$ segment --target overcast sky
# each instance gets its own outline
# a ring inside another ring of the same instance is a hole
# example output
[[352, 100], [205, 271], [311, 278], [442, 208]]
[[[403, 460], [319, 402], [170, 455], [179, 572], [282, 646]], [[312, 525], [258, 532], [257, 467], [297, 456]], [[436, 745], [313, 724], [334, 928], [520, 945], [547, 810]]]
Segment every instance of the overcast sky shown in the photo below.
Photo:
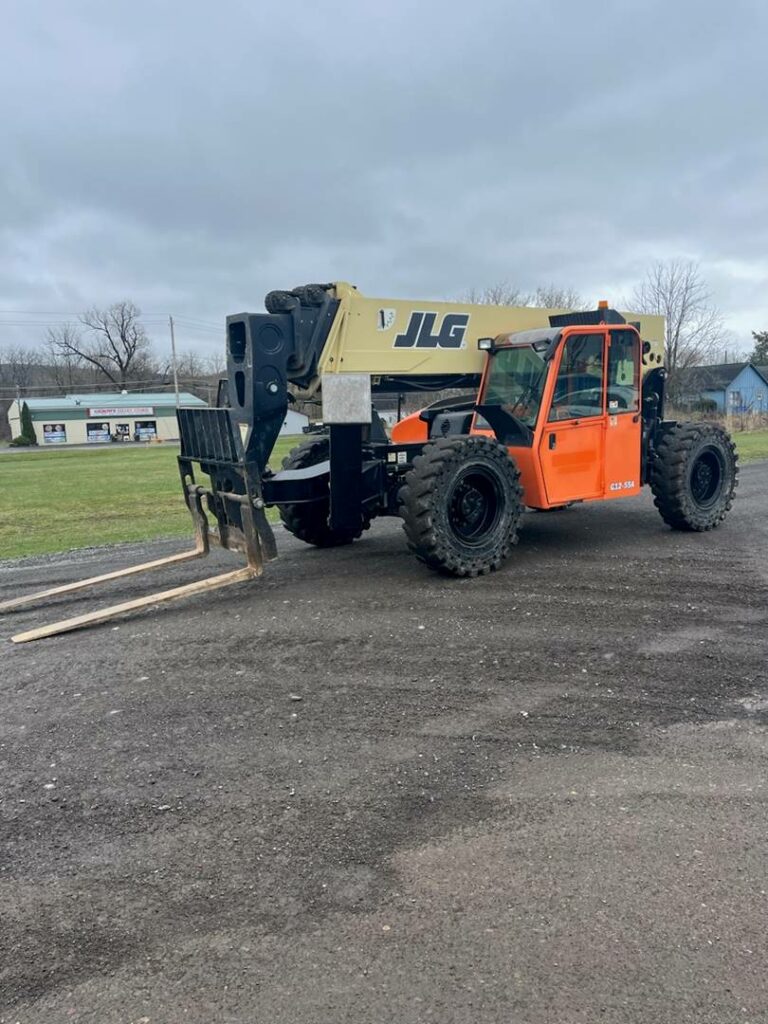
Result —
[[552, 282], [577, 288], [589, 300], [625, 296], [653, 260], [676, 257], [697, 259], [738, 345], [749, 349], [751, 329], [768, 329], [768, 5], [765, 0], [604, 2], [593, 0], [386, 0], [283, 0], [277, 4], [244, 0], [5, 0], [0, 46], [0, 343], [40, 341], [43, 321], [127, 296], [147, 311], [153, 335], [165, 346], [159, 316], [168, 312], [198, 323], [182, 331], [181, 346], [208, 351], [221, 344], [216, 327], [228, 312], [261, 309], [265, 291], [313, 281], [350, 280], [370, 296], [442, 298], [505, 280], [527, 289]]

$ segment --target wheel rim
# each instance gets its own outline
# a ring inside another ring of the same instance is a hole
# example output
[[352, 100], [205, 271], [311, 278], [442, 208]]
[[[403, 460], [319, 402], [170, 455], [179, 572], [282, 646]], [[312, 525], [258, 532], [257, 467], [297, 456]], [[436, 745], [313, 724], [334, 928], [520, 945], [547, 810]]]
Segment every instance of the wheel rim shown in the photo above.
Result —
[[453, 533], [463, 544], [472, 546], [482, 543], [495, 529], [501, 516], [503, 505], [503, 489], [498, 479], [491, 473], [474, 467], [463, 472], [456, 480], [450, 493], [448, 503], [448, 522]]
[[690, 492], [694, 501], [699, 508], [706, 509], [716, 504], [722, 491], [725, 477], [725, 465], [722, 453], [713, 447], [708, 447], [698, 453], [691, 467], [690, 484]]

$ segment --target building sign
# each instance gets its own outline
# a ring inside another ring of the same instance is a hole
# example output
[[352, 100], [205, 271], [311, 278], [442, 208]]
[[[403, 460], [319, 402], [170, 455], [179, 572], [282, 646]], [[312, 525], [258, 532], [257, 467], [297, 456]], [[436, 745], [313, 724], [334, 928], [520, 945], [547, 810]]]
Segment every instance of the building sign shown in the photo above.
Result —
[[43, 436], [44, 444], [61, 444], [66, 443], [66, 433], [65, 424], [43, 424]]
[[98, 443], [110, 442], [111, 438], [108, 423], [92, 423], [88, 422], [86, 426], [87, 434], [87, 441]]
[[88, 409], [88, 415], [95, 418], [100, 417], [144, 416], [152, 416], [154, 412], [154, 408], [150, 406], [137, 407], [96, 407]]

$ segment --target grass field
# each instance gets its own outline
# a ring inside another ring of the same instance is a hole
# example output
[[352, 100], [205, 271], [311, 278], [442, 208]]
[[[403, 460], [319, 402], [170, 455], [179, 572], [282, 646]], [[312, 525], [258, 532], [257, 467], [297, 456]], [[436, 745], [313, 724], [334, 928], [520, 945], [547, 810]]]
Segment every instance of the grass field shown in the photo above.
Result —
[[740, 459], [743, 463], [756, 459], [768, 459], [768, 430], [760, 430], [758, 431], [737, 433], [733, 435], [736, 443]]
[[[182, 499], [176, 465], [175, 445], [143, 447], [110, 447], [96, 451], [44, 449], [0, 456], [0, 558], [42, 554], [112, 542], [139, 541], [155, 537], [191, 534], [191, 521]], [[734, 435], [742, 462], [768, 457], [768, 430]], [[277, 468], [285, 454], [302, 438], [281, 438], [276, 447], [271, 464]], [[269, 510], [273, 520], [277, 518], [276, 510]]]
[[[176, 462], [177, 449], [174, 444], [142, 447], [111, 446], [97, 451], [43, 449], [0, 456], [0, 558], [42, 554], [112, 542], [135, 541], [161, 536], [192, 535], [192, 523], [182, 498]], [[282, 459], [302, 438], [280, 438], [271, 462], [276, 469]]]

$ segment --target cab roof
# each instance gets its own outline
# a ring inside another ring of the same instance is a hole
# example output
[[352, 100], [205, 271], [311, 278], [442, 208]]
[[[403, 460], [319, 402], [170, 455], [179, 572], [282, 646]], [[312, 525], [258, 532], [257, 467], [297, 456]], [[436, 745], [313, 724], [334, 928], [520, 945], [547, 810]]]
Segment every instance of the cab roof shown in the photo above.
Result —
[[538, 328], [524, 331], [512, 332], [499, 335], [494, 339], [496, 347], [516, 345], [533, 345], [537, 343], [553, 344], [558, 338], [562, 332], [561, 328]]

